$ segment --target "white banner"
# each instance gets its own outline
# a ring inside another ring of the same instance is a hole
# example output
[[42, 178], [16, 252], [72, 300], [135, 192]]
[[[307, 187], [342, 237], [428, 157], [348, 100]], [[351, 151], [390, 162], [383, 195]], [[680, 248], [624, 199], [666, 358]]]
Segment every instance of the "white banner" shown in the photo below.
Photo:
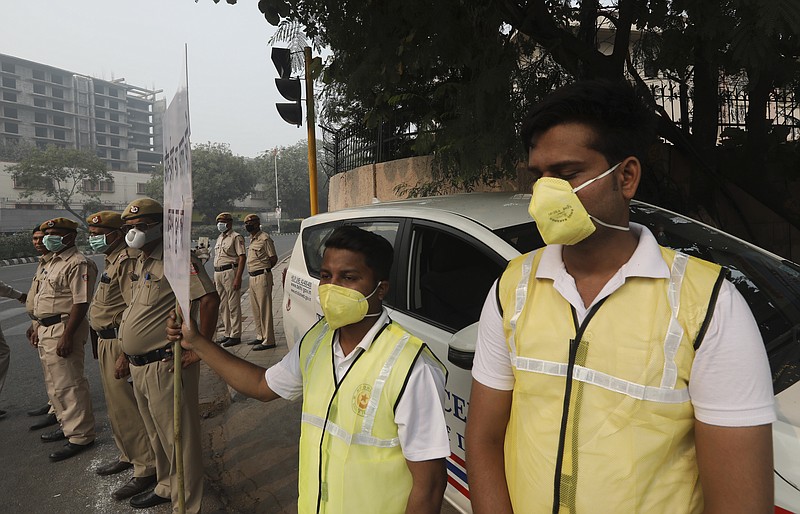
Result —
[[188, 93], [187, 75], [184, 62], [184, 75], [181, 85], [172, 100], [163, 118], [164, 174], [164, 264], [165, 274], [185, 316], [190, 316], [190, 275], [198, 273], [191, 263], [191, 223], [193, 206]]

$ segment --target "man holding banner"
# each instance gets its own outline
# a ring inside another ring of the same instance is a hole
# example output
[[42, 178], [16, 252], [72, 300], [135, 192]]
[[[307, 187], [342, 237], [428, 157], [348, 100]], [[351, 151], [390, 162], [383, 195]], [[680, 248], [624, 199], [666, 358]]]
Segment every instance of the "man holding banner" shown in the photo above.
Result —
[[[146, 508], [172, 501], [173, 509], [177, 509], [179, 490], [175, 460], [173, 415], [174, 403], [172, 349], [163, 331], [169, 312], [175, 308], [176, 296], [171, 282], [165, 274], [165, 261], [167, 257], [163, 240], [163, 225], [164, 215], [162, 205], [150, 198], [142, 198], [129, 203], [122, 215], [127, 245], [142, 250], [133, 275], [134, 282], [131, 303], [123, 314], [120, 329], [120, 338], [123, 350], [129, 362], [136, 400], [155, 454], [157, 482], [155, 490], [132, 497], [130, 504], [136, 508]], [[198, 404], [199, 370], [198, 357], [192, 352], [184, 352], [182, 360], [182, 387], [183, 453], [186, 513], [199, 512], [203, 489], [203, 469]], [[212, 337], [216, 327], [219, 299], [212, 281], [196, 257], [185, 260], [193, 318], [199, 313], [200, 330], [206, 337]]]

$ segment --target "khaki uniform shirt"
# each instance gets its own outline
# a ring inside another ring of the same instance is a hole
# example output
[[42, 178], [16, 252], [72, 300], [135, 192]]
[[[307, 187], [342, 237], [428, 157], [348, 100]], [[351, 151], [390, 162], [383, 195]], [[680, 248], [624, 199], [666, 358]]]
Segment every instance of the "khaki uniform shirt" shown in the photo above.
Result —
[[104, 330], [118, 327], [121, 321], [122, 313], [130, 302], [132, 295], [132, 278], [140, 251], [127, 246], [124, 241], [120, 241], [118, 247], [110, 254], [105, 256], [105, 268], [98, 281], [93, 300], [89, 310], [90, 326], [96, 331]]
[[214, 267], [220, 267], [229, 264], [236, 264], [238, 261], [238, 257], [246, 254], [245, 248], [244, 237], [232, 230], [218, 236], [215, 246], [215, 250]]
[[73, 304], [90, 303], [97, 274], [97, 268], [94, 262], [87, 259], [74, 245], [58, 254], [54, 254], [44, 268], [39, 290], [36, 295], [34, 314], [39, 319], [59, 314], [69, 314]]
[[[166, 336], [166, 322], [170, 311], [175, 308], [176, 298], [168, 281], [164, 275], [163, 244], [155, 248], [148, 258], [142, 253], [137, 260], [134, 275], [131, 303], [123, 313], [119, 333], [123, 351], [129, 355], [140, 355], [167, 346], [169, 342]], [[190, 281], [190, 300], [194, 301], [216, 290], [213, 282], [203, 268], [198, 259], [192, 257]]]
[[39, 257], [39, 262], [35, 271], [29, 291], [26, 300], [26, 310], [29, 316], [34, 316], [34, 311], [35, 299], [39, 289], [41, 281], [44, 275], [43, 274], [45, 266], [50, 260], [54, 254], [50, 253], [47, 253]]
[[253, 234], [247, 251], [247, 263], [249, 272], [259, 271], [258, 270], [271, 268], [270, 257], [276, 256], [276, 253], [273, 241], [269, 235], [263, 231], [259, 231]]

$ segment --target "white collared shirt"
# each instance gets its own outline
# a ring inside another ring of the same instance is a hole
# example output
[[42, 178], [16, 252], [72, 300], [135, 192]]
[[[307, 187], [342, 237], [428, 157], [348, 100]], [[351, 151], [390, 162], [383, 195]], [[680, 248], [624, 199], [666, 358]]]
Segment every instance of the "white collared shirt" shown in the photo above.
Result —
[[[770, 368], [761, 336], [754, 318], [745, 300], [732, 284], [726, 280], [722, 284], [707, 332], [693, 362], [689, 387], [689, 392], [697, 420], [708, 424], [722, 426], [753, 426], [771, 423], [776, 420]], [[574, 307], [578, 323], [582, 323], [589, 309], [621, 287], [628, 277], [669, 278], [670, 271], [661, 254], [658, 244], [650, 231], [641, 225], [630, 223], [632, 233], [638, 236], [639, 242], [632, 256], [605, 285], [590, 306], [585, 306], [573, 278], [567, 271], [563, 262], [561, 245], [550, 245], [539, 251], [544, 251], [535, 277], [551, 279], [557, 292]], [[489, 292], [481, 313], [476, 350], [472, 373], [475, 380], [486, 386], [500, 390], [513, 390], [514, 378], [511, 361], [504, 334], [502, 316], [497, 305], [495, 283]]]
[[[394, 421], [398, 426], [398, 436], [404, 457], [411, 461], [419, 461], [443, 458], [450, 455], [449, 439], [444, 413], [445, 376], [437, 364], [430, 361], [423, 352], [413, 366], [405, 389], [395, 411]], [[302, 376], [300, 366], [299, 344], [295, 344], [282, 360], [267, 370], [265, 376], [270, 389], [287, 400], [294, 400], [302, 397]], [[352, 352], [345, 356], [339, 341], [339, 331], [335, 332], [333, 340], [333, 357], [337, 382], [343, 377], [358, 355], [369, 348], [378, 332], [383, 326], [391, 321], [385, 308], [377, 320]]]

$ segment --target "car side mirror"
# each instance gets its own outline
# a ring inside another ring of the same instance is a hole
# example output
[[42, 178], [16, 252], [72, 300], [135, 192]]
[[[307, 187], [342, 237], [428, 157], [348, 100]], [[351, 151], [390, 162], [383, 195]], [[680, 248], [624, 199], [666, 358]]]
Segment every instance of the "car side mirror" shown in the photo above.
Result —
[[452, 364], [467, 371], [472, 369], [478, 330], [478, 323], [476, 322], [455, 333], [448, 343], [448, 361]]

